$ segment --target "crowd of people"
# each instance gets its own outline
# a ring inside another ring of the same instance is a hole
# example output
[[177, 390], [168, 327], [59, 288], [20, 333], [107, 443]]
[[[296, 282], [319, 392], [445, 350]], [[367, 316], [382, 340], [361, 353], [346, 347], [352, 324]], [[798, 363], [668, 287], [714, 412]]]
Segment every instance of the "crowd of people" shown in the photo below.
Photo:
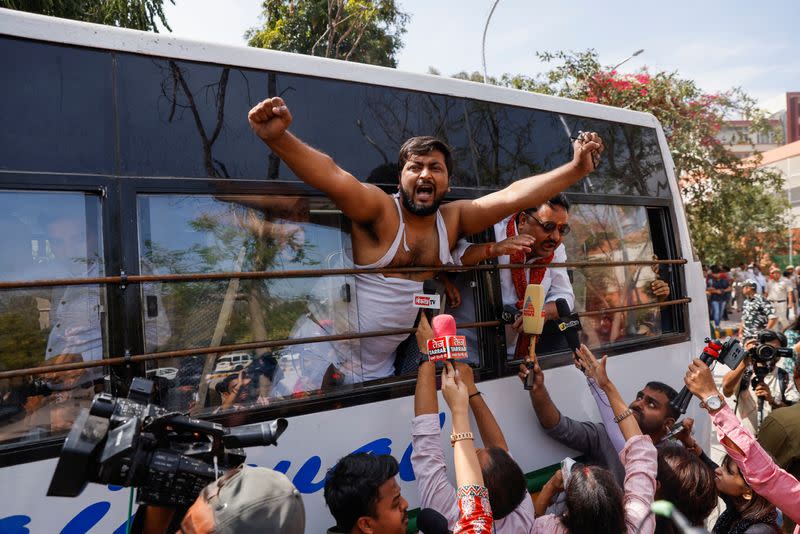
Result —
[[[561, 240], [569, 231], [569, 203], [561, 192], [596, 168], [604, 145], [596, 133], [581, 133], [573, 145], [573, 160], [549, 172], [516, 181], [504, 189], [478, 199], [442, 203], [454, 165], [448, 146], [435, 138], [417, 136], [404, 143], [400, 150], [398, 194], [390, 196], [375, 186], [358, 181], [327, 156], [305, 144], [286, 130], [293, 119], [282, 98], [270, 98], [255, 106], [248, 117], [255, 132], [300, 179], [328, 195], [352, 222], [353, 260], [357, 267], [369, 270], [355, 276], [360, 330], [368, 332], [416, 327], [414, 418], [411, 422], [412, 460], [421, 508], [434, 512], [443, 530], [461, 533], [526, 532], [675, 532], [674, 524], [651, 513], [654, 500], [669, 500], [692, 525], [702, 525], [721, 495], [727, 507], [713, 527], [714, 532], [772, 532], [800, 520], [800, 461], [798, 365], [790, 373], [777, 365], [780, 358], [793, 360], [784, 331], [793, 329], [797, 288], [778, 269], [760, 291], [756, 273], [736, 286], [735, 277], [713, 267], [707, 285], [713, 320], [718, 326], [736, 287], [741, 287], [742, 333], [748, 357], [723, 379], [723, 394], [734, 398], [732, 409], [718, 391], [709, 367], [694, 359], [683, 381], [705, 408], [727, 456], [717, 467], [690, 434], [694, 421], [684, 418], [681, 432], [673, 432], [681, 414], [669, 403], [678, 395], [674, 387], [654, 379], [646, 382], [631, 402], [626, 404], [609, 375], [607, 355], [597, 359], [585, 344], [575, 351], [575, 364], [597, 404], [601, 422], [577, 421], [564, 415], [547, 392], [546, 375], [534, 354], [526, 353], [527, 339], [508, 344], [510, 358], [524, 357], [518, 377], [530, 386], [531, 422], [557, 442], [582, 454], [582, 464], [566, 460], [536, 496], [529, 495], [524, 473], [514, 459], [500, 427], [476, 383], [470, 365], [444, 362], [440, 390], [449, 409], [455, 485], [447, 473], [447, 454], [442, 448], [435, 363], [427, 359], [427, 342], [433, 335], [425, 315], [411, 304], [434, 272], [373, 273], [373, 269], [439, 266], [454, 263], [469, 265], [491, 258], [503, 258], [503, 262], [530, 264], [524, 269], [505, 270], [502, 279], [503, 302], [519, 311], [527, 284], [546, 285], [545, 318], [556, 319], [558, 299], [572, 309], [574, 300], [566, 273], [547, 264], [566, 260]], [[142, 506], [136, 522], [144, 532], [223, 533], [253, 531], [304, 532], [305, 518], [302, 497], [283, 474], [246, 466], [232, 470], [206, 488], [185, 515]], [[326, 476], [324, 497], [335, 523], [329, 533], [399, 534], [407, 531], [408, 505], [397, 482], [398, 461], [390, 456], [359, 453], [341, 458]], [[364, 380], [387, 378], [396, 372], [397, 349], [407, 334], [362, 338], [360, 363]], [[252, 396], [266, 403], [266, 386], [259, 376], [241, 370], [216, 384], [223, 410], [234, 410]], [[319, 389], [347, 379], [333, 353], [317, 361]], [[496, 242], [477, 244], [462, 240], [494, 225]], [[669, 296], [669, 284], [657, 279], [648, 288], [656, 299]], [[509, 338], [516, 340], [522, 323], [517, 321]], [[275, 361], [258, 364], [276, 373]], [[477, 447], [472, 419], [483, 447]]]
[[[575, 354], [575, 366], [583, 372], [604, 422], [579, 422], [561, 414], [545, 387], [545, 375], [533, 354], [519, 369], [521, 381], [531, 383], [530, 398], [537, 423], [553, 439], [583, 454], [588, 463], [568, 465], [554, 474], [534, 500], [528, 493], [522, 471], [511, 455], [504, 435], [473, 379], [472, 369], [464, 364], [445, 362], [440, 389], [450, 411], [455, 486], [446, 474], [445, 453], [441, 447], [435, 365], [424, 357], [432, 333], [423, 313], [400, 317], [384, 309], [402, 294], [418, 292], [421, 275], [364, 275], [358, 280], [369, 299], [359, 312], [378, 329], [418, 320], [417, 337], [420, 351], [412, 426], [413, 462], [421, 508], [435, 510], [444, 523], [442, 532], [677, 532], [672, 522], [657, 521], [650, 508], [655, 499], [669, 500], [692, 525], [702, 525], [722, 494], [727, 507], [714, 526], [714, 532], [778, 532], [779, 523], [800, 520], [800, 481], [784, 468], [794, 469], [800, 454], [787, 454], [781, 467], [742, 424], [717, 389], [709, 366], [694, 359], [683, 380], [707, 412], [727, 455], [720, 466], [715, 466], [691, 435], [692, 419], [685, 419], [677, 441], [668, 438], [680, 414], [669, 402], [678, 395], [674, 388], [656, 380], [647, 382], [630, 404], [625, 403], [607, 372], [607, 356], [597, 359], [584, 344]], [[271, 98], [252, 108], [249, 118], [255, 132], [301, 179], [328, 194], [353, 222], [354, 259], [362, 268], [446, 264], [455, 250], [461, 263], [468, 264], [503, 255], [543, 265], [555, 259], [560, 241], [551, 238], [534, 259], [530, 253], [546, 243], [522, 236], [525, 225], [541, 227], [552, 237], [568, 233], [567, 208], [554, 195], [597, 165], [603, 143], [591, 134], [575, 144], [575, 157], [583, 172], [560, 168], [537, 179], [536, 186], [528, 180], [474, 202], [454, 202], [439, 209], [439, 202], [448, 188], [452, 163], [446, 146], [429, 139], [411, 139], [401, 148], [399, 195], [393, 197], [359, 182], [322, 153], [315, 151], [286, 131], [293, 117], [281, 98]], [[386, 455], [353, 454], [340, 460], [325, 479], [325, 500], [335, 520], [334, 533], [401, 533], [407, 531], [407, 504], [396, 481], [397, 461]], [[790, 395], [774, 396], [763, 384], [763, 372], [757, 372], [756, 397], [771, 401], [775, 409], [762, 423], [774, 433], [764, 443], [797, 443], [797, 417], [778, 417], [793, 409]], [[391, 373], [385, 354], [395, 349], [398, 340], [377, 339], [365, 355], [372, 379]], [[708, 283], [715, 323], [719, 324], [732, 290], [716, 268]], [[526, 284], [543, 282], [548, 269], [533, 265], [516, 280], [513, 275], [503, 296], [515, 303]], [[769, 331], [756, 333], [743, 366], [752, 366], [757, 354], [786, 344]], [[496, 243], [478, 245], [455, 240], [462, 235], [470, 235], [495, 223]], [[476, 448], [469, 415], [471, 411], [484, 448]], [[777, 275], [767, 298], [780, 301]], [[784, 309], [788, 311], [797, 301], [787, 296]], [[381, 299], [381, 317], [371, 317]], [[375, 322], [392, 315], [392, 325]], [[728, 382], [733, 383], [741, 371], [737, 368]], [[550, 272], [550, 288], [559, 289]]]
[[[765, 419], [757, 440], [722, 398], [709, 367], [698, 358], [690, 363], [683, 382], [700, 401], [727, 455], [717, 466], [692, 437], [693, 419], [685, 418], [682, 430], [673, 437], [669, 434], [680, 414], [668, 403], [678, 395], [673, 387], [657, 381], [647, 382], [628, 405], [622, 398], [608, 372], [608, 356], [598, 358], [583, 344], [575, 356], [575, 366], [583, 373], [597, 403], [602, 422], [577, 421], [563, 415], [548, 394], [545, 374], [534, 357], [531, 365], [521, 364], [519, 374], [523, 384], [533, 372], [531, 424], [538, 424], [549, 437], [581, 453], [582, 463], [564, 462], [536, 496], [529, 494], [523, 472], [512, 456], [503, 433], [466, 363], [445, 361], [441, 377], [441, 392], [450, 412], [454, 485], [447, 473], [446, 451], [442, 448], [435, 363], [425, 360], [419, 366], [411, 425], [413, 452], [410, 459], [416, 476], [420, 508], [434, 513], [440, 524], [435, 532], [477, 533], [682, 532], [670, 519], [653, 515], [651, 506], [656, 499], [670, 501], [688, 524], [701, 527], [721, 496], [726, 508], [710, 528], [715, 533], [771, 533], [792, 532], [793, 522], [800, 521], [800, 482], [797, 477], [800, 466], [800, 404], [777, 409]], [[305, 523], [302, 499], [285, 476], [262, 468], [242, 467], [208, 486], [181, 520], [181, 533], [232, 533], [266, 528], [273, 532], [303, 532]], [[408, 504], [397, 481], [398, 461], [390, 455], [355, 453], [340, 459], [325, 478], [324, 498], [335, 523], [329, 534], [403, 534], [408, 528]], [[146, 510], [145, 533], [167, 532], [168, 518]], [[432, 332], [424, 318], [417, 332], [419, 348], [424, 352]], [[477, 437], [472, 431], [470, 413], [477, 426]], [[483, 447], [475, 445], [479, 436]]]

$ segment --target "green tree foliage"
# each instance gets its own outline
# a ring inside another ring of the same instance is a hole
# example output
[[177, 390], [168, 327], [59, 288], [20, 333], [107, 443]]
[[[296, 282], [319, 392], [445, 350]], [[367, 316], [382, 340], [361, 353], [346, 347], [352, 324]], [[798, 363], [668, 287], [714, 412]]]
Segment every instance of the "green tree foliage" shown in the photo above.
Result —
[[[706, 94], [691, 80], [684, 79], [674, 72], [650, 72], [646, 67], [632, 74], [622, 74], [599, 63], [597, 51], [589, 50], [581, 53], [563, 52], [538, 54], [543, 61], [554, 64], [554, 68], [536, 77], [505, 74], [499, 79], [490, 79], [488, 83], [651, 113], [663, 126], [681, 188], [693, 243], [704, 262], [735, 264], [752, 261], [762, 261], [784, 248], [789, 204], [782, 193], [783, 179], [778, 172], [757, 168], [758, 156], [743, 163], [731, 151], [729, 145], [716, 138], [724, 122], [734, 118], [752, 120], [752, 133], [768, 131], [771, 127], [764, 112], [757, 108], [755, 101], [738, 88], [715, 94]], [[484, 81], [481, 74], [461, 72], [454, 77], [475, 81]], [[745, 139], [736, 139], [736, 143], [750, 143]]]
[[396, 68], [395, 54], [403, 47], [401, 39], [410, 16], [400, 10], [396, 0], [264, 0], [263, 5], [264, 26], [251, 28], [245, 35], [250, 46], [325, 57]]
[[[164, 0], [0, 0], [0, 7], [64, 18], [146, 31], [153, 31], [157, 33], [159, 24], [171, 32], [163, 10]], [[175, 0], [169, 0], [174, 6]]]

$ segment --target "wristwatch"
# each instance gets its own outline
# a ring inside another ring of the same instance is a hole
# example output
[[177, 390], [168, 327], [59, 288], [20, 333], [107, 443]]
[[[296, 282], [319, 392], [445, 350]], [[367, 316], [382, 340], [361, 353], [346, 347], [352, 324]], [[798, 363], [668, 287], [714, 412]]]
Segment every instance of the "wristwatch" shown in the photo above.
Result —
[[702, 404], [705, 409], [710, 413], [714, 413], [720, 409], [721, 409], [723, 405], [723, 401], [719, 394], [715, 394], [717, 395], [712, 395], [705, 399]]

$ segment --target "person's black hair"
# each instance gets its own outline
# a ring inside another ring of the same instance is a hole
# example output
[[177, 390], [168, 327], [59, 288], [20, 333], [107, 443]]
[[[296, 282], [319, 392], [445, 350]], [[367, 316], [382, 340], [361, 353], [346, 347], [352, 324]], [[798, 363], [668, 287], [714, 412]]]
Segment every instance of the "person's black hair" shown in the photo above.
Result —
[[716, 506], [718, 497], [714, 474], [710, 468], [696, 455], [682, 446], [676, 445], [666, 445], [658, 448], [658, 459], [657, 478], [659, 486], [656, 492], [656, 499], [662, 499], [672, 502], [676, 507], [689, 521], [693, 526], [701, 526], [706, 518]]
[[561, 521], [570, 533], [576, 534], [605, 533], [613, 532], [620, 533], [625, 532], [626, 528], [624, 510], [623, 491], [616, 482], [612, 474], [606, 469], [596, 466], [584, 466], [576, 464], [573, 469], [565, 491], [566, 512], [561, 516]]
[[[776, 507], [764, 497], [755, 492], [751, 487], [752, 495], [750, 501], [740, 497], [733, 498], [733, 504], [736, 508], [739, 517], [739, 521], [745, 521], [751, 523], [765, 523], [774, 525], [776, 515]], [[730, 456], [726, 455], [723, 459], [720, 465], [723, 469], [730, 473], [731, 465], [736, 463]], [[740, 476], [744, 479], [740, 472]]]
[[215, 389], [219, 394], [225, 394], [229, 393], [230, 384], [233, 380], [238, 378], [238, 373], [233, 373], [226, 376], [226, 377], [216, 384]]
[[712, 265], [710, 269], [712, 273], [716, 274], [721, 272], [721, 270], [719, 266], [715, 264], [713, 265]]
[[390, 455], [376, 455], [365, 453], [354, 453], [341, 458], [334, 467], [327, 472], [324, 488], [324, 497], [327, 505], [336, 522], [337, 531], [350, 532], [360, 517], [367, 516], [374, 517], [379, 494], [379, 488], [388, 480], [396, 476], [399, 471], [398, 461]]
[[[667, 384], [657, 381], [651, 381], [646, 384], [645, 387], [661, 392], [667, 397], [668, 401], [672, 401], [678, 394], [676, 390]], [[676, 420], [680, 417], [681, 413], [668, 402], [667, 407], [667, 412], [668, 416]]]
[[524, 212], [529, 213], [533, 213], [537, 212], [539, 208], [543, 205], [549, 205], [551, 208], [555, 206], [559, 206], [563, 208], [566, 212], [569, 212], [571, 204], [566, 194], [562, 192], [554, 196], [547, 201], [540, 205], [536, 206], [523, 210]]
[[774, 330], [766, 329], [758, 332], [757, 335], [757, 339], [759, 343], [767, 343], [770, 341], [778, 340], [782, 348], [786, 348], [788, 344], [788, 340], [784, 334]]
[[398, 172], [401, 172], [411, 155], [426, 155], [434, 151], [438, 151], [443, 154], [448, 175], [452, 177], [453, 171], [453, 161], [451, 148], [443, 141], [435, 137], [427, 136], [420, 136], [410, 138], [404, 142], [400, 149], [398, 159]]
[[508, 452], [498, 447], [490, 447], [486, 449], [489, 459], [486, 465], [481, 466], [484, 482], [489, 494], [489, 499], [494, 519], [499, 520], [507, 516], [517, 508], [524, 498], [528, 498], [527, 491], [527, 484], [523, 473], [520, 467], [511, 457]]

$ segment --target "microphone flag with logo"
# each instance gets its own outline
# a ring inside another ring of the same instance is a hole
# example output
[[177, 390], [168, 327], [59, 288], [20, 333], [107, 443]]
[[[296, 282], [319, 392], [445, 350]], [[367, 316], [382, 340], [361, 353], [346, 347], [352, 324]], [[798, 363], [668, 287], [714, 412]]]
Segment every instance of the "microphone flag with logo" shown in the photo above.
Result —
[[441, 314], [434, 317], [432, 321], [432, 327], [435, 338], [428, 340], [427, 344], [429, 361], [439, 361], [449, 359], [465, 359], [468, 357], [466, 345], [466, 340], [464, 336], [456, 335], [456, 324], [452, 315], [446, 314]]

